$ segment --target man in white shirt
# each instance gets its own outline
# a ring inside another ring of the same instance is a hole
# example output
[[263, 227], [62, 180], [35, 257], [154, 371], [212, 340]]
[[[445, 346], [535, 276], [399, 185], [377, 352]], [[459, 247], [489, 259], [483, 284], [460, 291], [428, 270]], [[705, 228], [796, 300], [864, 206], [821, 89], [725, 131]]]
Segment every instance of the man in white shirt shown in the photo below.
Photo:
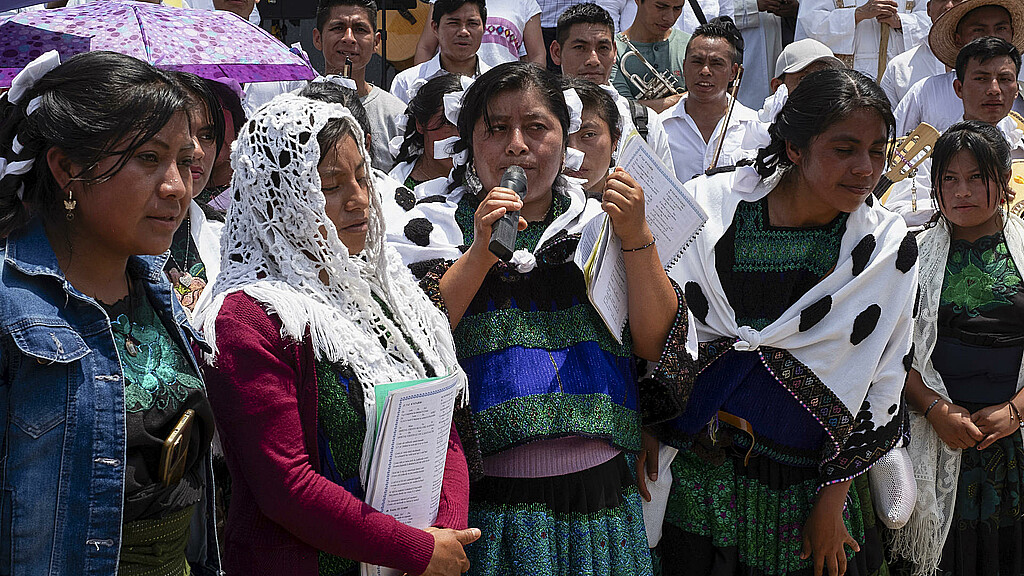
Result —
[[[796, 39], [814, 38], [829, 46], [835, 54], [849, 66], [876, 80], [880, 78], [889, 60], [921, 43], [928, 33], [930, 22], [926, 12], [926, 3], [922, 0], [801, 0], [795, 35]], [[888, 41], [885, 54], [880, 54], [882, 29], [888, 29]], [[880, 55], [882, 68], [879, 70]]]
[[560, 66], [563, 76], [588, 80], [601, 86], [613, 97], [623, 121], [623, 128], [618, 150], [620, 156], [628, 134], [635, 127], [669, 169], [674, 169], [667, 135], [658, 115], [641, 105], [634, 103], [632, 108], [629, 100], [617, 92], [609, 83], [612, 68], [616, 60], [616, 50], [613, 38], [614, 22], [608, 12], [595, 3], [587, 2], [572, 6], [564, 12], [558, 21], [556, 38], [550, 46], [552, 60]]
[[[757, 116], [754, 111], [731, 98], [727, 92], [737, 73], [742, 57], [738, 47], [740, 41], [739, 32], [734, 26], [710, 23], [696, 29], [687, 47], [683, 73], [689, 90], [677, 103], [659, 115], [667, 132], [676, 174], [680, 181], [685, 181], [710, 169], [734, 164], [748, 154], [742, 151], [743, 121], [756, 120]], [[731, 105], [732, 111], [726, 126], [726, 117]]]
[[339, 75], [344, 72], [346, 59], [352, 63], [350, 77], [356, 87], [356, 91], [369, 119], [372, 136], [373, 168], [387, 172], [393, 167], [394, 161], [388, 146], [390, 140], [399, 134], [395, 120], [405, 112], [406, 104], [388, 92], [368, 82], [365, 75], [367, 64], [380, 45], [382, 35], [376, 28], [377, 5], [371, 0], [320, 0], [317, 13], [317, 26], [312, 32], [313, 45], [324, 54], [326, 76]]
[[[1024, 3], [1020, 0], [969, 0], [953, 7], [936, 20], [929, 35], [929, 44], [936, 57], [949, 68], [954, 67], [959, 49], [975, 39], [987, 36], [995, 36], [1010, 42], [1020, 50], [1024, 45]], [[912, 86], [895, 110], [897, 136], [905, 135], [914, 129], [922, 122], [926, 122], [941, 132], [959, 119], [963, 112], [963, 107], [952, 86], [957, 74], [953, 71], [920, 80]], [[1024, 103], [1018, 96], [1013, 109], [1024, 113]]]
[[[1019, 50], [1007, 41], [997, 37], [987, 36], [972, 41], [960, 51], [956, 61], [954, 87], [955, 92], [962, 101], [963, 115], [955, 121], [975, 120], [996, 126], [1003, 133], [1011, 147], [1011, 154], [1014, 159], [1024, 158], [1024, 139], [1017, 129], [1017, 123], [1009, 114], [1013, 103], [1018, 95], [1017, 77], [1021, 69], [1021, 56]], [[915, 178], [909, 178], [894, 185], [885, 203], [886, 207], [901, 214], [910, 226], [919, 226], [928, 221], [937, 209], [931, 197], [930, 160], [926, 160], [919, 169]]]
[[[925, 41], [913, 48], [893, 58], [888, 64], [879, 84], [890, 101], [892, 108], [895, 109], [911, 87], [917, 82], [925, 78], [947, 72], [948, 68], [932, 52], [929, 42]], [[965, 0], [927, 0], [926, 11], [933, 24], [943, 14], [957, 4]]]
[[484, 0], [435, 0], [430, 25], [438, 40], [439, 52], [434, 58], [422, 64], [416, 65], [399, 73], [393, 81], [391, 92], [400, 100], [407, 104], [421, 85], [438, 74], [447, 73], [459, 74], [474, 78], [491, 67], [477, 55], [481, 43], [487, 12]]
[[[478, 53], [482, 60], [492, 67], [508, 61], [525, 60], [534, 63], [541, 67], [545, 67], [547, 62], [546, 49], [541, 27], [541, 9], [536, 0], [487, 0], [487, 16], [484, 33]], [[431, 59], [438, 52], [438, 39], [429, 26], [424, 26], [417, 44], [414, 60], [414, 64], [421, 64]], [[432, 19], [433, 6], [432, 2], [428, 14], [428, 20]]]

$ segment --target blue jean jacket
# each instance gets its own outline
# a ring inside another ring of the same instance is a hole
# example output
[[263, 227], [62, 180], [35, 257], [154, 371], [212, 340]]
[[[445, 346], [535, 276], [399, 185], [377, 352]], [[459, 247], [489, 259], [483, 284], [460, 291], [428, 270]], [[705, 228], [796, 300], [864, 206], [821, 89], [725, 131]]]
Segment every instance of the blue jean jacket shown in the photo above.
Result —
[[[120, 550], [125, 479], [126, 431], [123, 373], [107, 314], [96, 301], [75, 289], [64, 277], [41, 223], [37, 220], [11, 235], [0, 249], [0, 404], [4, 422], [0, 435], [0, 575], [116, 575]], [[127, 269], [134, 281], [144, 284], [151, 303], [171, 334], [195, 365], [189, 342], [198, 340], [163, 273], [164, 257], [131, 257]], [[193, 516], [187, 553], [194, 575], [211, 576], [221, 573], [214, 526], [212, 461], [208, 458], [205, 467], [205, 495]], [[74, 258], [88, 259], [88, 254], [74, 254]]]

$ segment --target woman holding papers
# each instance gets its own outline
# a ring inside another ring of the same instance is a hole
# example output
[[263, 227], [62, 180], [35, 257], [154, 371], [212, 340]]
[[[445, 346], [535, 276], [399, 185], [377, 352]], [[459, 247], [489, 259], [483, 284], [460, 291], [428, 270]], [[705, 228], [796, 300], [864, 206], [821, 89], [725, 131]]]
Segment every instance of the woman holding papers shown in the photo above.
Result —
[[466, 530], [468, 472], [458, 435], [452, 430], [435, 527], [424, 531], [401, 523], [364, 503], [368, 422], [376, 423], [374, 385], [440, 376], [458, 368], [448, 325], [423, 295], [394, 252], [384, 247], [382, 214], [360, 128], [347, 108], [284, 94], [262, 108], [240, 133], [233, 156], [235, 198], [228, 213], [221, 273], [214, 285], [211, 304], [197, 311], [197, 318], [214, 350], [204, 368], [228, 465], [233, 477], [233, 493], [225, 530], [225, 570], [239, 574], [356, 574], [356, 561], [391, 567], [410, 574], [457, 575], [469, 567], [462, 547], [479, 537], [479, 530]]
[[682, 286], [688, 310], [673, 327], [655, 376], [675, 391], [680, 415], [656, 430], [660, 440], [681, 450], [671, 466], [673, 481], [661, 545], [666, 574], [867, 575], [879, 569], [883, 560], [863, 471], [896, 445], [904, 431], [900, 396], [910, 363], [912, 312], [917, 291], [916, 244], [900, 217], [881, 208], [870, 194], [883, 170], [894, 121], [885, 94], [863, 74], [845, 69], [817, 72], [804, 78], [770, 126], [771, 143], [759, 151], [756, 165], [686, 183], [710, 216], [702, 232], [668, 274]]
[[[574, 93], [563, 94], [558, 77], [527, 63], [506, 63], [485, 73], [464, 93], [456, 121], [459, 133], [451, 190], [445, 202], [422, 203], [415, 208], [403, 232], [392, 236], [408, 265], [426, 275], [421, 285], [449, 317], [462, 365], [469, 374], [474, 431], [483, 459], [471, 491], [470, 519], [486, 535], [467, 548], [473, 575], [650, 575], [651, 564], [631, 460], [641, 443], [634, 355], [657, 358], [672, 320], [656, 314], [680, 301], [660, 265], [653, 238], [645, 221], [642, 189], [622, 170], [608, 177], [602, 201], [587, 200], [577, 181], [561, 176], [570, 132], [580, 127], [580, 101]], [[618, 343], [587, 298], [582, 271], [571, 261], [584, 223], [604, 209], [624, 249], [632, 327]], [[519, 230], [511, 263], [500, 261], [487, 249], [495, 220], [517, 210]], [[523, 196], [499, 185], [506, 169], [513, 164], [524, 168], [528, 181]]]

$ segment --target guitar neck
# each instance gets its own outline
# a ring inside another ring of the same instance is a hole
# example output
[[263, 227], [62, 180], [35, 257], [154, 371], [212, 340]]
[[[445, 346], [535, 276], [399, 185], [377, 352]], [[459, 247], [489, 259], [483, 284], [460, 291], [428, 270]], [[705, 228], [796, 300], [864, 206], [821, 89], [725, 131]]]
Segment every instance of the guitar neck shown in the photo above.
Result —
[[880, 179], [878, 183], [872, 192], [873, 196], [880, 199], [893, 183], [887, 176], [883, 175]]

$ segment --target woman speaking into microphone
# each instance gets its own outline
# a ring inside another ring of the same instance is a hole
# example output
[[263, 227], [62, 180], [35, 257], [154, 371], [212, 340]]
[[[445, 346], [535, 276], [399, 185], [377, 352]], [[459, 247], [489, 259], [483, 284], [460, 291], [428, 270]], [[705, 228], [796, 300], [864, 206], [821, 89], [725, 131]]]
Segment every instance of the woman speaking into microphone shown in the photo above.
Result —
[[[448, 314], [460, 361], [469, 376], [472, 418], [460, 428], [469, 452], [476, 448], [483, 459], [471, 473], [470, 520], [485, 536], [467, 548], [472, 574], [551, 574], [650, 575], [651, 566], [631, 457], [641, 447], [634, 356], [658, 358], [672, 320], [647, 313], [652, 300], [660, 306], [676, 306], [679, 300], [662, 268], [645, 218], [642, 189], [622, 169], [610, 174], [601, 200], [587, 200], [579, 182], [562, 176], [570, 130], [579, 127], [579, 99], [571, 91], [568, 106], [557, 77], [527, 63], [507, 63], [482, 74], [463, 95], [457, 119], [459, 138], [454, 144], [455, 168], [445, 201], [422, 203], [408, 213], [408, 221], [390, 236], [434, 302]], [[584, 223], [604, 209], [623, 245], [630, 292], [629, 313], [634, 326], [619, 344], [611, 335], [587, 297], [583, 275], [572, 259]], [[511, 261], [499, 260], [489, 249], [493, 225], [508, 212], [520, 211]], [[499, 185], [508, 167], [521, 166], [527, 181], [525, 197]], [[646, 303], [632, 297], [637, 292], [648, 294]]]

